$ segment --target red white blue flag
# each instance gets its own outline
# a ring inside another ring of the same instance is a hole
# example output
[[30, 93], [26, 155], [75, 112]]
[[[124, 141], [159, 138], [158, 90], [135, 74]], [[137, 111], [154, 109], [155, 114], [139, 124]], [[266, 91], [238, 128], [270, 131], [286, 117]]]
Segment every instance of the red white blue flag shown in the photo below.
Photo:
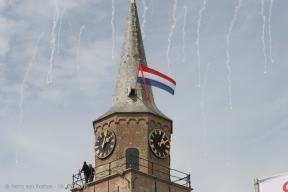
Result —
[[146, 87], [146, 83], [148, 85], [157, 87], [166, 91], [174, 95], [174, 92], [176, 88], [176, 82], [171, 78], [153, 69], [147, 67], [140, 64], [139, 69], [139, 73], [137, 82], [145, 85]]

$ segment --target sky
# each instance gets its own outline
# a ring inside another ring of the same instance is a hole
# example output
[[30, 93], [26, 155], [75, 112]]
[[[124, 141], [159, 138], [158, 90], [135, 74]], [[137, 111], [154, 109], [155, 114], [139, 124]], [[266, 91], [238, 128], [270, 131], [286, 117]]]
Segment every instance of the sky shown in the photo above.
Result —
[[[171, 168], [191, 174], [191, 185], [195, 192], [254, 192], [254, 178], [262, 178], [288, 172], [288, 155], [287, 151], [288, 125], [287, 110], [288, 104], [287, 75], [288, 71], [287, 36], [288, 4], [287, 0], [180, 0], [176, 1], [172, 0], [137, 0], [139, 18], [145, 34], [144, 44], [148, 66], [172, 77], [178, 83], [174, 97], [161, 89], [153, 88], [155, 101], [159, 109], [167, 116], [173, 120], [173, 132], [171, 140]], [[102, 0], [60, 0], [56, 1], [38, 0], [0, 0], [0, 168], [0, 191], [24, 191], [19, 188], [15, 189], [12, 185], [53, 185], [55, 189], [43, 189], [38, 191], [64, 191], [63, 185], [72, 182], [72, 176], [82, 167], [83, 161], [94, 164], [94, 135], [92, 122], [107, 111], [111, 103], [115, 87], [130, 0], [115, 0], [113, 15], [112, 1]]]

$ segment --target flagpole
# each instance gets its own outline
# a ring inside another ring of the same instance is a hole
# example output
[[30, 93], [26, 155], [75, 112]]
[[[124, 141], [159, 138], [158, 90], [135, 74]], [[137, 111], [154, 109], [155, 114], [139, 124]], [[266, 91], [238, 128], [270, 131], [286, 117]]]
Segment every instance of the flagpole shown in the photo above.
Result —
[[149, 93], [146, 82], [144, 75], [143, 68], [142, 70], [142, 66], [140, 63], [139, 67], [141, 72], [142, 80], [144, 84], [144, 87], [146, 92], [146, 96], [148, 100], [148, 103], [152, 103], [151, 102], [150, 98]]
[[257, 178], [255, 179], [254, 180], [255, 192], [260, 192], [259, 185], [259, 179]]
[[136, 77], [135, 89], [137, 86], [138, 82], [137, 81], [140, 69], [141, 59], [142, 58], [138, 58], [137, 63], [138, 67]]
[[138, 62], [137, 63], [138, 65], [136, 77], [135, 89], [137, 89], [138, 79], [138, 77], [140, 69], [140, 64], [141, 58], [138, 58]]
[[[140, 69], [141, 62], [141, 58], [138, 58], [138, 65], [137, 76], [137, 80], [138, 78], [138, 77]], [[138, 82], [137, 81], [136, 79], [136, 86]]]

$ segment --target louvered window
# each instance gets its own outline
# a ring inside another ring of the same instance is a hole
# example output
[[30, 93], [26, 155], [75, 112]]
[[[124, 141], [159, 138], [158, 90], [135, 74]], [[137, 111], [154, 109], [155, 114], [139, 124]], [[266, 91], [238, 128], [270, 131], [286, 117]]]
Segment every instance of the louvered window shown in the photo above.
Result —
[[135, 148], [130, 148], [126, 150], [126, 169], [133, 168], [131, 169], [139, 170], [139, 150]]

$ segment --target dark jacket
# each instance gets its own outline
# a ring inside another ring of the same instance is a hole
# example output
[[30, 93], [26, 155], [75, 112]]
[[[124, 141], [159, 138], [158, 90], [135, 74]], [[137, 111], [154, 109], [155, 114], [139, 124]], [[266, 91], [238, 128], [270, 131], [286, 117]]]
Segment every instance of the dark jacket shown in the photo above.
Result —
[[84, 172], [84, 174], [89, 174], [88, 171], [89, 173], [89, 168], [87, 164], [84, 164], [81, 170], [81, 172]]
[[95, 174], [95, 170], [92, 166], [90, 169], [89, 167], [89, 175], [94, 175]]

